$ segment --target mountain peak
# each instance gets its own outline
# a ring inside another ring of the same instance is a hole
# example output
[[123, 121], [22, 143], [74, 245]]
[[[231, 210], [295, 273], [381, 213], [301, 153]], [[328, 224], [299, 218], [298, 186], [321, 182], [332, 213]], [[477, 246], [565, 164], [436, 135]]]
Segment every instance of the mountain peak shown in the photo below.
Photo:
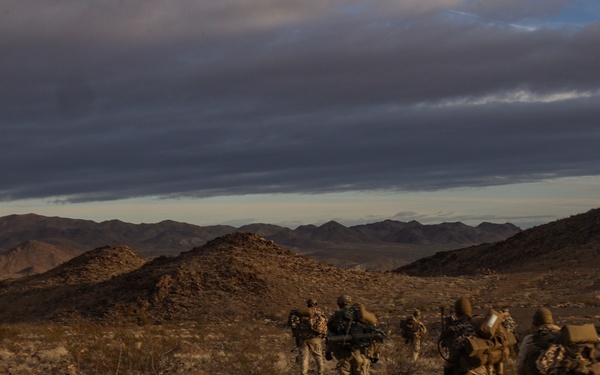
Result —
[[65, 283], [81, 283], [98, 282], [108, 280], [114, 276], [130, 272], [142, 266], [146, 262], [134, 250], [127, 246], [123, 245], [107, 245], [84, 253], [64, 263], [50, 271], [44, 274], [38, 275], [40, 278], [58, 280]]

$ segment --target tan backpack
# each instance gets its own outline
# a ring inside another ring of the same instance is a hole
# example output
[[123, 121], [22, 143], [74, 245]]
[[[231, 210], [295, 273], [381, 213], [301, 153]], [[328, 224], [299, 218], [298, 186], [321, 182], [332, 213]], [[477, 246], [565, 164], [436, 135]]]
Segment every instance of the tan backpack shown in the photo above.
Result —
[[553, 352], [549, 350], [543, 353], [538, 360], [538, 366], [542, 364], [547, 364], [549, 375], [600, 375], [600, 340], [596, 329], [593, 324], [586, 324], [582, 325], [566, 325], [561, 328], [559, 345], [556, 345]]
[[288, 325], [291, 329], [292, 333], [295, 338], [309, 338], [321, 336], [321, 337], [325, 337], [327, 333], [327, 319], [320, 310], [312, 308], [299, 308], [290, 310], [288, 317]]
[[505, 329], [502, 325], [503, 316], [495, 310], [490, 309], [484, 318], [474, 318], [472, 321], [476, 329], [477, 337], [466, 337], [465, 344], [461, 352], [461, 361], [464, 367], [471, 368], [475, 368], [486, 365], [492, 365], [506, 360], [510, 353], [510, 349], [516, 345], [517, 341], [513, 333]]

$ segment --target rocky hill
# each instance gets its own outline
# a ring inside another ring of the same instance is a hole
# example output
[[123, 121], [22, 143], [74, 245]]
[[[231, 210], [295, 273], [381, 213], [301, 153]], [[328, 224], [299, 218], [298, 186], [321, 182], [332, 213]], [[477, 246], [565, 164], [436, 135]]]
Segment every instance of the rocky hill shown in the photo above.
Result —
[[[511, 224], [498, 224], [484, 223], [474, 228], [460, 223], [444, 223], [436, 225], [423, 225], [414, 221], [407, 223], [388, 220], [384, 222], [348, 227], [332, 221], [319, 226], [311, 225], [301, 226], [293, 230], [270, 224], [252, 224], [237, 228], [222, 225], [202, 227], [168, 220], [155, 224], [132, 224], [114, 220], [97, 223], [87, 220], [68, 219], [27, 214], [0, 217], [0, 251], [8, 252], [26, 241], [34, 240], [46, 243], [73, 255], [80, 254], [89, 249], [112, 244], [123, 244], [135, 249], [144, 259], [164, 255], [174, 256], [215, 238], [236, 232], [254, 232], [293, 251], [339, 267], [380, 270], [390, 270], [439, 251], [459, 248], [477, 244], [499, 241], [517, 233], [521, 230]], [[50, 269], [49, 264], [39, 270]]]
[[[210, 241], [206, 244], [174, 257], [163, 256], [147, 262], [127, 246], [106, 247], [87, 252], [46, 273], [0, 283], [0, 321], [7, 323], [46, 321], [69, 322], [83, 320], [110, 322], [158, 323], [172, 321], [232, 322], [242, 320], [268, 319], [284, 323], [290, 308], [301, 305], [309, 297], [316, 297], [328, 313], [336, 309], [335, 302], [339, 294], [348, 293], [358, 302], [363, 302], [384, 321], [393, 322], [414, 307], [419, 307], [434, 319], [439, 306], [450, 306], [458, 296], [472, 297], [475, 307], [509, 306], [526, 319], [534, 306], [545, 305], [565, 308], [566, 314], [573, 314], [573, 306], [588, 314], [600, 304], [600, 295], [596, 269], [575, 274], [571, 268], [549, 271], [512, 273], [508, 276], [494, 275], [479, 275], [472, 277], [414, 277], [392, 272], [371, 272], [337, 268], [294, 253], [256, 234], [248, 233], [233, 233]], [[557, 283], [557, 279], [570, 282]]]
[[335, 294], [341, 292], [347, 284], [375, 282], [376, 276], [334, 268], [295, 254], [256, 234], [235, 233], [210, 241], [204, 246], [195, 248], [176, 257], [159, 257], [145, 264], [133, 250], [124, 246], [103, 248], [88, 252], [46, 273], [0, 284], [0, 320], [7, 322], [46, 320], [64, 320], [74, 317], [96, 319], [150, 319], [154, 321], [177, 319], [238, 319], [245, 316], [266, 316], [282, 310], [297, 302], [298, 296], [326, 295], [335, 301]]
[[[378, 303], [395, 306], [407, 297], [417, 298], [426, 282], [394, 274], [340, 269], [294, 253], [256, 234], [246, 233], [234, 233], [213, 240], [202, 246], [183, 253], [176, 257], [160, 257], [146, 263], [131, 249], [123, 246], [98, 249], [84, 254], [46, 273], [0, 284], [0, 320], [6, 322], [49, 320], [67, 320], [75, 317], [96, 320], [142, 320], [159, 322], [173, 320], [234, 320], [245, 318], [269, 317], [284, 320], [291, 306], [301, 305], [308, 296], [316, 296], [332, 309], [338, 294], [351, 292], [357, 300], [372, 300], [373, 290], [385, 291], [388, 296]], [[415, 286], [415, 290], [399, 296], [399, 288], [401, 284]], [[441, 304], [447, 296], [441, 294], [434, 299]]]
[[598, 269], [600, 265], [600, 209], [594, 209], [587, 212], [559, 220], [523, 231], [503, 241], [491, 244], [480, 245], [457, 250], [440, 252], [432, 256], [422, 258], [408, 265], [399, 267], [395, 272], [418, 276], [457, 275], [465, 275], [489, 272], [534, 272], [543, 270], [582, 269]]
[[41, 281], [47, 285], [51, 284], [55, 285], [64, 284], [88, 284], [97, 283], [109, 280], [114, 277], [136, 270], [146, 263], [146, 262], [139, 254], [129, 247], [124, 245], [110, 245], [89, 251], [70, 260], [43, 274], [31, 277], [30, 280]]
[[78, 251], [60, 247], [39, 241], [33, 240], [28, 240], [9, 250], [0, 253], [0, 279], [7, 278], [16, 278], [41, 273], [52, 269], [79, 254]]
[[[34, 321], [51, 317], [56, 317], [65, 312], [80, 309], [88, 303], [103, 303], [108, 296], [94, 293], [97, 287], [104, 282], [108, 282], [118, 275], [125, 274], [137, 269], [146, 262], [128, 246], [108, 246], [89, 251], [70, 260], [47, 272], [14, 280], [5, 280], [0, 283], [0, 307], [3, 311], [0, 315], [7, 321]], [[90, 292], [95, 296], [90, 298]]]

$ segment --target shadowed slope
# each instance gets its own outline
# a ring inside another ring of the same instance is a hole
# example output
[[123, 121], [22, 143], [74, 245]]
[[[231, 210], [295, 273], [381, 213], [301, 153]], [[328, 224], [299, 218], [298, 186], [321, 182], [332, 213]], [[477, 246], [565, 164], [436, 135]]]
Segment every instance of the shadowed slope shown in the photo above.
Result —
[[585, 213], [576, 215], [523, 231], [503, 241], [493, 244], [486, 244], [457, 250], [441, 252], [396, 269], [395, 272], [418, 276], [453, 275], [462, 275], [493, 271], [500, 272], [521, 272], [560, 269], [597, 269], [600, 265], [600, 209], [594, 209]]
[[60, 264], [80, 254], [79, 251], [67, 248], [64, 248], [39, 241], [31, 240], [22, 243], [15, 247], [7, 251], [0, 253], [0, 274], [2, 278], [16, 278], [44, 272], [54, 268]]
[[[378, 299], [385, 307], [395, 298], [394, 305], [408, 296], [420, 295], [426, 283], [431, 282], [393, 274], [340, 269], [294, 253], [256, 234], [236, 233], [214, 239], [201, 247], [195, 248], [176, 257], [160, 257], [126, 273], [103, 279], [91, 277], [72, 285], [84, 268], [76, 262], [69, 262], [55, 270], [16, 282], [0, 284], [0, 319], [7, 321], [62, 320], [74, 317], [108, 321], [149, 321], [158, 322], [172, 320], [235, 320], [245, 318], [273, 318], [284, 320], [291, 306], [297, 306], [310, 296], [317, 297], [325, 308], [334, 309], [337, 297], [343, 293], [350, 293], [358, 300], [372, 301], [374, 292], [383, 293], [388, 297]], [[27, 299], [14, 305], [6, 302], [20, 295], [27, 295]], [[400, 293], [400, 287], [410, 285], [412, 290]], [[440, 295], [430, 301], [443, 300], [446, 296]], [[84, 257], [95, 258], [94, 254], [85, 253]], [[87, 269], [91, 269], [90, 262], [85, 262]]]

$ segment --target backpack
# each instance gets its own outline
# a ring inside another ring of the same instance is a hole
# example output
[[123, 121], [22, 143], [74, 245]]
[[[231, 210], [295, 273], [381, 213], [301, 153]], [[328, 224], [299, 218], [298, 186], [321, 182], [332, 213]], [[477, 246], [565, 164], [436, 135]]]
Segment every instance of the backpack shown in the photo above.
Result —
[[542, 329], [533, 333], [532, 336], [533, 347], [527, 354], [524, 361], [526, 374], [545, 375], [548, 373], [552, 364], [560, 354], [558, 351], [559, 348], [558, 343], [560, 339], [560, 332], [558, 331], [547, 329]]
[[375, 358], [379, 353], [380, 344], [383, 342], [386, 335], [383, 331], [375, 326], [376, 319], [374, 315], [365, 310], [360, 309], [357, 305], [337, 311], [329, 322], [329, 334], [327, 337], [327, 342], [329, 346], [340, 346], [351, 350], [360, 349], [371, 358]]
[[413, 316], [408, 317], [408, 318], [401, 320], [400, 324], [401, 334], [403, 338], [408, 339], [413, 339], [419, 334], [420, 330], [420, 325]]
[[540, 362], [547, 357], [549, 365], [547, 374], [552, 375], [600, 375], [600, 341], [594, 324], [585, 324], [583, 325], [567, 325], [563, 326], [560, 332], [560, 338], [559, 343], [555, 345], [545, 352], [540, 357]]
[[303, 308], [301, 309], [291, 309], [288, 318], [288, 325], [292, 331], [292, 335], [296, 338], [301, 338], [303, 339], [317, 337], [324, 337], [327, 333], [327, 320], [323, 313], [319, 309]]
[[468, 369], [477, 368], [483, 366], [491, 366], [507, 360], [510, 354], [511, 350], [517, 343], [516, 337], [502, 325], [502, 315], [491, 308], [484, 318], [475, 318], [471, 321], [475, 329], [473, 335], [466, 336], [462, 339], [463, 345], [460, 351], [460, 359], [461, 367]]

